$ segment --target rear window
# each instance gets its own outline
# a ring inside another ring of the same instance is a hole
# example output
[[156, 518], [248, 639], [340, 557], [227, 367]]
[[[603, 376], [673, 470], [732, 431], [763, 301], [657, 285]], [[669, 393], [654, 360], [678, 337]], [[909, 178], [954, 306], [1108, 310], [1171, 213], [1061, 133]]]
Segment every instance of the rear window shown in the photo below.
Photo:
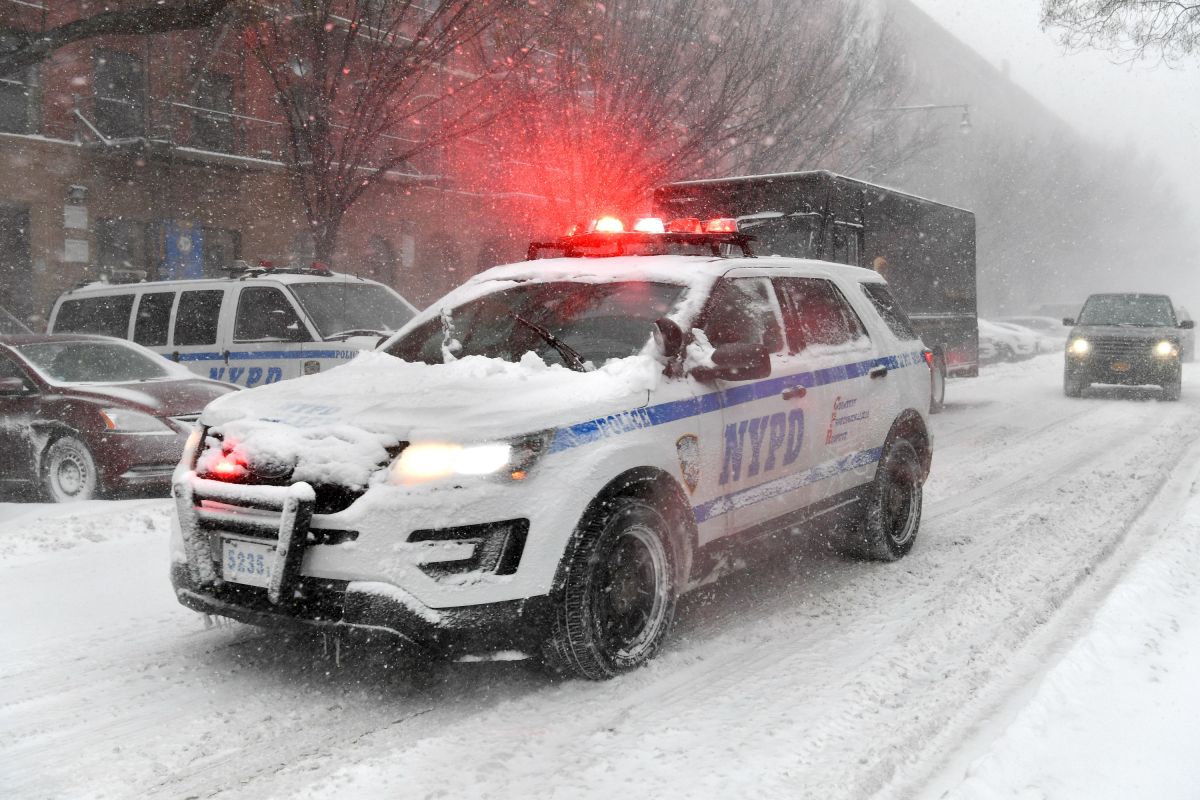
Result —
[[888, 328], [901, 340], [915, 340], [919, 337], [906, 313], [895, 300], [885, 284], [863, 283], [862, 287], [865, 294], [875, 307]]
[[67, 300], [61, 304], [53, 326], [53, 333], [75, 333], [105, 335], [120, 338], [128, 338], [128, 327], [134, 299], [133, 294], [120, 294]]

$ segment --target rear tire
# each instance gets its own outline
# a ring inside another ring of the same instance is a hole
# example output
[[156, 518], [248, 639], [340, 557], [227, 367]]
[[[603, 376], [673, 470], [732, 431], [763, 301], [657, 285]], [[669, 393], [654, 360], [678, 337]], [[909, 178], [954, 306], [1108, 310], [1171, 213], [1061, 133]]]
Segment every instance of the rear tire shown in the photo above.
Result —
[[886, 445], [867, 497], [867, 504], [861, 525], [844, 539], [841, 548], [847, 555], [870, 560], [897, 561], [911, 550], [919, 529], [923, 500], [923, 472], [921, 459], [915, 446], [908, 439], [896, 438]]
[[945, 400], [946, 370], [943, 356], [939, 353], [935, 353], [931, 367], [931, 396], [929, 410], [931, 414], [938, 413], [945, 409]]
[[664, 641], [674, 620], [682, 559], [669, 519], [653, 502], [637, 497], [621, 496], [605, 500], [599, 509], [574, 532], [564, 557], [566, 572], [564, 584], [553, 600], [554, 608], [550, 634], [543, 646], [542, 658], [547, 667], [561, 675], [601, 681], [638, 668], [655, 655]]
[[42, 493], [49, 502], [71, 502], [93, 499], [98, 493], [100, 484], [95, 461], [86, 446], [74, 436], [63, 436], [53, 442], [47, 450], [42, 463]]

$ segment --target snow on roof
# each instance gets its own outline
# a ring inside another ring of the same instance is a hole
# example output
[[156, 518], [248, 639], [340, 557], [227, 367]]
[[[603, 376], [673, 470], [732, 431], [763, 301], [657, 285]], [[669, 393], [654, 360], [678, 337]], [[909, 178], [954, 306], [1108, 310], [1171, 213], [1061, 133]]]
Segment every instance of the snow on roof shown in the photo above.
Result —
[[332, 272], [327, 275], [304, 273], [286, 272], [281, 270], [261, 271], [256, 270], [246, 273], [233, 272], [227, 277], [145, 281], [125, 283], [102, 281], [94, 281], [68, 290], [64, 295], [84, 294], [93, 292], [100, 293], [110, 290], [119, 293], [134, 290], [150, 288], [172, 288], [203, 286], [210, 287], [223, 284], [249, 282], [268, 280], [287, 285], [305, 283], [350, 283], [377, 284], [378, 282], [346, 273]]

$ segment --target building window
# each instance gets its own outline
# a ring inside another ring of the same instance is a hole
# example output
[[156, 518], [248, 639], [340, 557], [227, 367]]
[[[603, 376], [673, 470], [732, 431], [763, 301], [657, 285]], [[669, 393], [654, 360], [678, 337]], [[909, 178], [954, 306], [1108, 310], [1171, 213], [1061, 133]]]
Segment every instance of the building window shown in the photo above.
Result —
[[[37, 122], [37, 105], [35, 101], [35, 94], [38, 73], [35, 66], [26, 70], [0, 76], [0, 132], [26, 134], [36, 132]], [[0, 52], [9, 48], [13, 41], [13, 36], [0, 33]]]
[[233, 111], [233, 82], [231, 76], [220, 73], [205, 71], [200, 74], [192, 103], [189, 144], [197, 148], [228, 153], [234, 151], [234, 131], [231, 115]]
[[97, 220], [96, 227], [97, 262], [100, 267], [110, 271], [131, 272], [140, 272], [142, 278], [147, 277], [147, 226], [144, 222], [119, 218], [102, 218]]
[[133, 138], [142, 136], [144, 132], [146, 96], [143, 66], [139, 57], [128, 52], [98, 49], [95, 56], [94, 109], [97, 128], [108, 138]]

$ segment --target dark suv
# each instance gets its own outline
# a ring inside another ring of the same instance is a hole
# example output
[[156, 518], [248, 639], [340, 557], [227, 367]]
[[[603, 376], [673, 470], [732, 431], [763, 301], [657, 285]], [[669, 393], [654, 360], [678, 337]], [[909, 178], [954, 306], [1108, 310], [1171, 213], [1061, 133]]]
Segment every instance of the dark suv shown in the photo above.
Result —
[[1162, 387], [1162, 399], [1178, 401], [1181, 391], [1181, 329], [1192, 329], [1195, 325], [1191, 319], [1179, 321], [1169, 296], [1155, 294], [1123, 293], [1119, 294], [1092, 294], [1086, 301], [1077, 320], [1066, 318], [1063, 323], [1072, 327], [1067, 343], [1064, 377], [1064, 393], [1070, 397], [1079, 397], [1092, 383], [1134, 385], [1154, 384]]

